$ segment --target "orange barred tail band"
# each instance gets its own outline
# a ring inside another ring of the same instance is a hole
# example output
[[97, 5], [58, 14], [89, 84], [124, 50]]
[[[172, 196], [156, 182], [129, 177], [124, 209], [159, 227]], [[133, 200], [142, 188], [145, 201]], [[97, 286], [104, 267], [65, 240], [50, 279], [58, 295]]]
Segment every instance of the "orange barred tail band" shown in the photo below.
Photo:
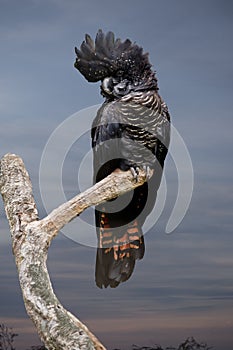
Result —
[[[113, 250], [114, 258], [116, 261], [123, 258], [131, 256], [134, 250], [139, 250], [144, 244], [144, 240], [143, 240], [141, 228], [136, 220], [124, 227], [124, 232], [121, 227], [119, 228], [111, 228], [106, 213], [101, 213], [100, 227], [99, 234], [99, 247], [104, 248], [104, 253], [107, 254]], [[143, 254], [133, 254], [138, 259], [142, 258], [144, 253], [144, 248], [143, 250]]]

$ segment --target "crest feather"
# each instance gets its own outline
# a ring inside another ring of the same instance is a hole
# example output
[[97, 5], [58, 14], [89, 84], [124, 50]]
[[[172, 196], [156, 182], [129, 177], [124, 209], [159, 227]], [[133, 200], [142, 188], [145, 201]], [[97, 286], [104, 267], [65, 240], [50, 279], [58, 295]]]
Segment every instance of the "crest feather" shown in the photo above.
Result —
[[115, 39], [114, 33], [110, 31], [105, 35], [101, 29], [96, 34], [95, 42], [88, 34], [85, 35], [85, 39], [78, 50], [76, 47], [75, 50], [77, 57], [74, 65], [89, 82], [96, 82], [107, 77], [112, 77], [121, 80], [126, 79], [132, 82], [138, 82], [145, 79], [145, 77], [152, 74], [151, 67], [148, 58], [148, 54], [143, 53], [143, 49], [136, 44], [134, 44], [128, 39], [122, 42], [121, 39]]

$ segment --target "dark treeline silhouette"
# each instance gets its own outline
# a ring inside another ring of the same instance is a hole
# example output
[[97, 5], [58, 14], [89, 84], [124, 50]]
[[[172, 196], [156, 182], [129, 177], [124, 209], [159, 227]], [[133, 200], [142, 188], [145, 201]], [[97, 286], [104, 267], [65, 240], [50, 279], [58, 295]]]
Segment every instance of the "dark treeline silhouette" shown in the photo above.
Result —
[[0, 324], [0, 350], [16, 350], [13, 345], [14, 339], [19, 335], [15, 333], [14, 333], [12, 329], [12, 328], [7, 327], [5, 324]]
[[[213, 349], [213, 347], [209, 347], [207, 344], [203, 343], [198, 343], [193, 337], [189, 337], [182, 343], [177, 347], [168, 347], [164, 348], [159, 345], [156, 345], [151, 347], [145, 346], [141, 346], [133, 345], [131, 349], [132, 350], [208, 350]], [[13, 332], [12, 328], [9, 327], [4, 324], [0, 324], [0, 350], [16, 350], [16, 349], [13, 344], [15, 339], [18, 335], [18, 334]], [[28, 350], [47, 350], [43, 345], [39, 345], [37, 346], [30, 346], [32, 347], [25, 349]], [[116, 350], [121, 350], [119, 349], [113, 349]]]
[[206, 343], [198, 343], [193, 337], [189, 337], [182, 343], [177, 347], [172, 347], [172, 346], [164, 348], [163, 349], [160, 345], [156, 345], [152, 347], [139, 347], [135, 345], [132, 346], [132, 350], [208, 350], [213, 349], [213, 347], [209, 347]]
[[[16, 349], [13, 343], [14, 343], [15, 338], [19, 335], [18, 334], [13, 332], [13, 329], [9, 327], [4, 324], [0, 324], [0, 350], [16, 350]], [[25, 350], [48, 350], [42, 345], [38, 346], [32, 346], [28, 349]]]

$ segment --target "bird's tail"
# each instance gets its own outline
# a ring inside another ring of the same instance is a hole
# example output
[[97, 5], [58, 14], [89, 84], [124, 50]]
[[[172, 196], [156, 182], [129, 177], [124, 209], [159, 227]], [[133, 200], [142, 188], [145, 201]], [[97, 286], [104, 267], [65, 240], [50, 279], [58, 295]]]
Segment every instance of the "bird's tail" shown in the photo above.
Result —
[[106, 213], [103, 212], [98, 214], [100, 221], [97, 230], [99, 244], [99, 248], [97, 249], [96, 264], [96, 285], [101, 288], [109, 286], [113, 288], [117, 287], [120, 283], [129, 279], [133, 272], [136, 260], [143, 258], [145, 249], [141, 226], [139, 224], [137, 219], [127, 224], [120, 228], [111, 227], [111, 220]]

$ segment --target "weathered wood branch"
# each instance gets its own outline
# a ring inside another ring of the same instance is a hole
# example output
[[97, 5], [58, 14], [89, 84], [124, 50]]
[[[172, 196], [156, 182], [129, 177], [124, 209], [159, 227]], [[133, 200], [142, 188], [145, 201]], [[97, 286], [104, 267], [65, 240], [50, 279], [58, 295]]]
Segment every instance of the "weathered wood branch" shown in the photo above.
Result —
[[2, 195], [11, 232], [13, 250], [18, 270], [20, 284], [27, 312], [35, 325], [41, 339], [49, 350], [79, 350], [105, 350], [104, 346], [100, 342], [88, 329], [84, 324], [64, 308], [54, 294], [46, 265], [48, 248], [52, 240], [63, 226], [73, 219], [87, 208], [116, 197], [143, 184], [145, 180], [145, 173], [140, 170], [137, 183], [133, 178], [130, 171], [124, 172], [117, 170], [109, 176], [89, 189], [60, 206], [43, 219], [39, 220], [37, 210], [32, 191], [31, 181], [21, 158], [13, 154], [7, 154], [0, 161], [0, 191]]

